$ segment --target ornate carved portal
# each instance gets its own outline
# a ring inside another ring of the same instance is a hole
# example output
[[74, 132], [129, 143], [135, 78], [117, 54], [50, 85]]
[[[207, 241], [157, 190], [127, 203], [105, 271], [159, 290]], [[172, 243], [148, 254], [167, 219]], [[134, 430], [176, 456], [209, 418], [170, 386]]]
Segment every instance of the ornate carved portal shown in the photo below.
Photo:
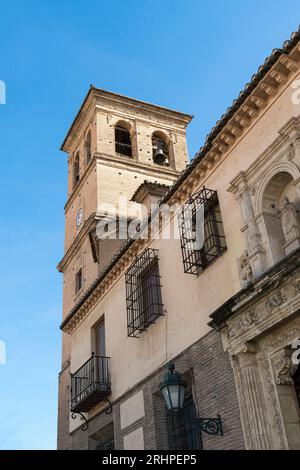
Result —
[[224, 347], [229, 353], [234, 371], [246, 446], [249, 449], [300, 449], [299, 370], [292, 360], [291, 345], [296, 338], [300, 338], [300, 131], [300, 116], [291, 118], [279, 132], [278, 138], [265, 150], [247, 170], [239, 173], [232, 181], [228, 189], [234, 196], [239, 205], [243, 223], [241, 230], [245, 237], [245, 246], [237, 260], [242, 291], [211, 315], [213, 319], [210, 325], [221, 329]]
[[285, 279], [274, 281], [272, 290], [269, 284], [265, 286], [265, 295], [260, 291], [255, 299], [255, 294], [251, 288], [247, 299], [247, 294], [237, 307], [233, 308], [234, 312], [221, 326], [224, 349], [228, 351], [230, 356], [235, 378], [246, 448], [251, 449], [300, 449], [300, 409], [298, 400], [300, 387], [299, 372], [299, 366], [294, 363], [292, 345], [300, 335], [300, 320], [299, 316], [300, 308], [299, 269]]

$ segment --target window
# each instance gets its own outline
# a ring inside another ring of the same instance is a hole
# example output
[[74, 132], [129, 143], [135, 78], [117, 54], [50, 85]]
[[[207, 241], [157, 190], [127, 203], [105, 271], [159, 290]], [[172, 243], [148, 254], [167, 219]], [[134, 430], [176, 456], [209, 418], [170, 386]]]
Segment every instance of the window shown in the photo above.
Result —
[[179, 225], [181, 237], [181, 245], [184, 268], [184, 272], [196, 275], [200, 273], [221, 255], [226, 249], [226, 243], [217, 192], [204, 187], [200, 192], [190, 197], [189, 201], [184, 206], [179, 216]]
[[79, 182], [80, 178], [80, 155], [78, 151], [74, 159], [73, 166], [73, 189], [75, 189], [75, 188]]
[[168, 436], [169, 442], [169, 450], [202, 450], [203, 448], [201, 434], [198, 429], [196, 424], [197, 420], [197, 414], [195, 404], [193, 398], [191, 389], [186, 391], [184, 405], [183, 409], [177, 412], [171, 411], [167, 411]]
[[153, 159], [154, 163], [159, 164], [157, 165], [168, 166], [169, 164], [169, 156], [168, 145], [167, 145], [165, 137], [160, 134], [161, 133], [155, 132], [152, 136], [152, 145]]
[[105, 332], [105, 326], [104, 319], [102, 319], [100, 323], [95, 327], [95, 351], [97, 356], [106, 356]]
[[82, 289], [83, 285], [83, 279], [82, 272], [82, 268], [81, 268], [76, 272], [75, 277], [75, 294], [76, 294]]
[[163, 315], [163, 309], [158, 261], [158, 251], [150, 248], [144, 251], [135, 261], [125, 275], [126, 293], [127, 315], [128, 336], [137, 337], [144, 331], [148, 329], [151, 324], [155, 323], [158, 317]]
[[128, 129], [124, 126], [119, 124], [115, 128], [115, 147], [116, 153], [118, 153], [125, 156], [132, 157], [132, 146], [130, 133]]
[[85, 154], [86, 164], [88, 164], [90, 162], [91, 158], [91, 131], [88, 131], [85, 142]]
[[[95, 350], [96, 357], [101, 358], [106, 358], [106, 349], [105, 326], [104, 316], [94, 328]], [[108, 377], [109, 373], [108, 368], [108, 363], [103, 360], [96, 371], [95, 369], [95, 375], [99, 381], [103, 381], [103, 377]]]

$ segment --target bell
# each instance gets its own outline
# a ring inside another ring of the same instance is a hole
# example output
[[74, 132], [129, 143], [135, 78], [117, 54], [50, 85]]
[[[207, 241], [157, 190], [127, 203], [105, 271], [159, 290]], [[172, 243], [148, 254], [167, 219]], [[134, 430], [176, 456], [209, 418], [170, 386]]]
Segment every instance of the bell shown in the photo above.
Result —
[[166, 163], [167, 156], [164, 153], [163, 149], [160, 147], [159, 147], [155, 150], [154, 157], [154, 162], [157, 164], [162, 165]]

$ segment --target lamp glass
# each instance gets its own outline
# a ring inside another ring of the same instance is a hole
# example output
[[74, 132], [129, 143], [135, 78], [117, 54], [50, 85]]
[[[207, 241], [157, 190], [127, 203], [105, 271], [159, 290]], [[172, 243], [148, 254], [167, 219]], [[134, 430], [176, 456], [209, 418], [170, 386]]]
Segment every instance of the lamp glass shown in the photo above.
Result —
[[183, 408], [184, 403], [185, 391], [185, 386], [181, 384], [170, 384], [166, 386], [165, 386], [162, 391], [167, 407], [168, 411], [175, 411]]

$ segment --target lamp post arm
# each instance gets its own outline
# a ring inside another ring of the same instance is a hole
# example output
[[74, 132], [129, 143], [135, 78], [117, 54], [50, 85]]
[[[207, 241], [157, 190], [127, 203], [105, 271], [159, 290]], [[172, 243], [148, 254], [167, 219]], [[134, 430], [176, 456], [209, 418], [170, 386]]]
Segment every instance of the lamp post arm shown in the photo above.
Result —
[[200, 430], [210, 435], [214, 435], [223, 436], [223, 430], [222, 421], [220, 415], [217, 415], [217, 418], [198, 418], [195, 423], [199, 429]]

